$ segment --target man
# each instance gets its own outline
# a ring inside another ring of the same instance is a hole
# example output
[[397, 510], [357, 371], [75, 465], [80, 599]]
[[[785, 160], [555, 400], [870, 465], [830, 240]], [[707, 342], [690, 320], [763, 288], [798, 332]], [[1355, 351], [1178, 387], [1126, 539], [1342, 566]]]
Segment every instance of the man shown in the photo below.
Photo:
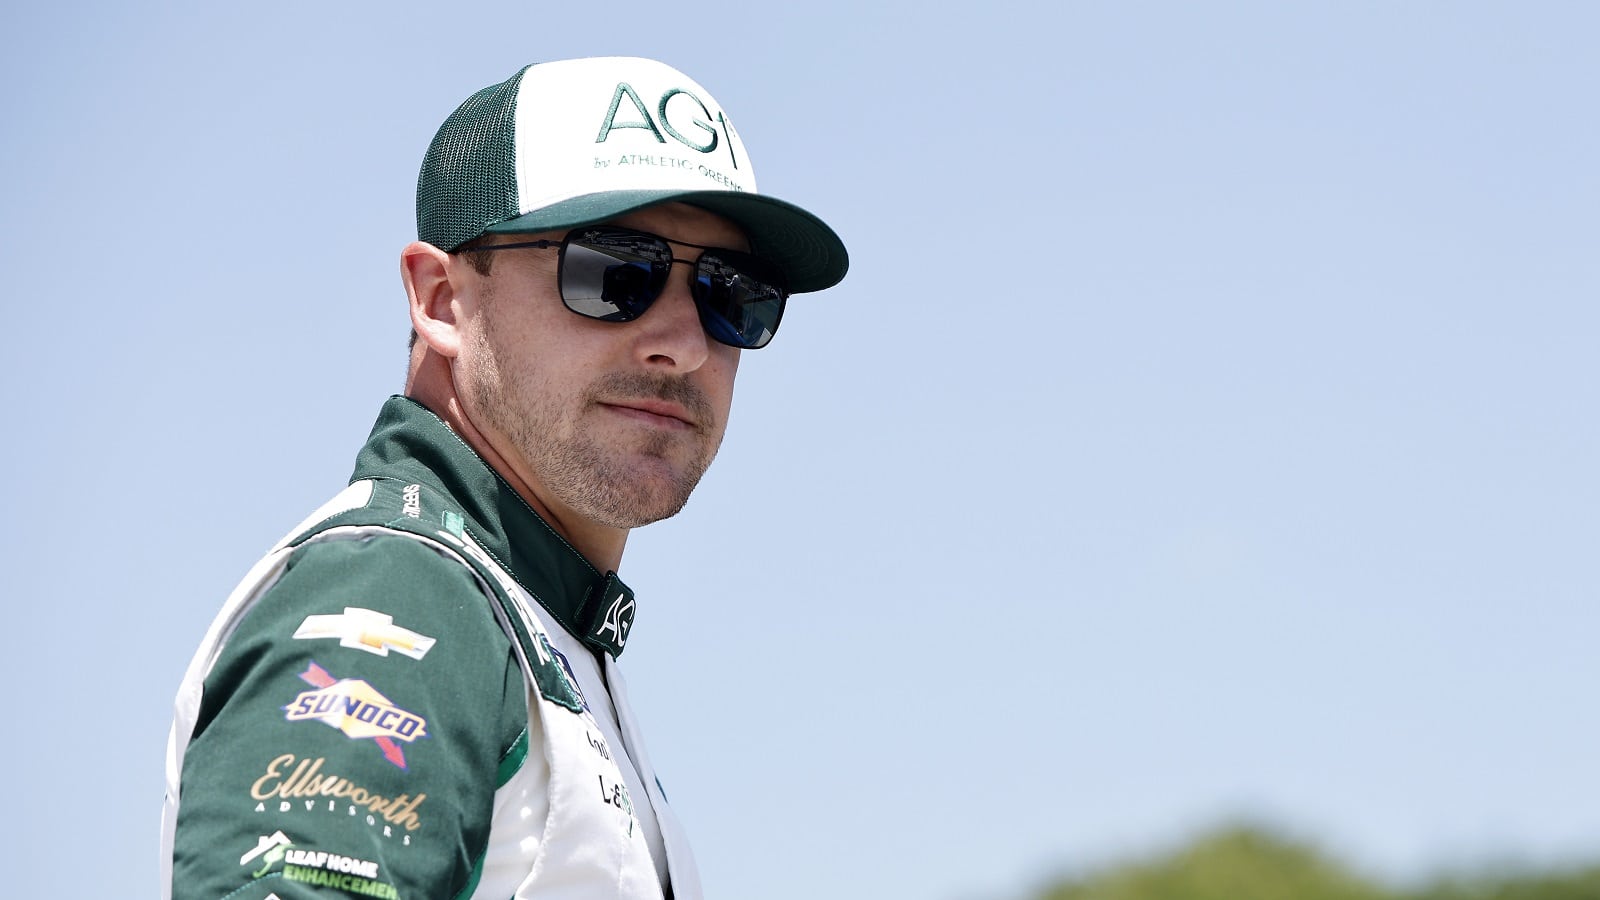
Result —
[[657, 61], [614, 58], [536, 64], [468, 99], [442, 126], [425, 158], [418, 186], [418, 240], [402, 250], [401, 266], [414, 332], [405, 395], [386, 402], [347, 488], [314, 513], [250, 571], [212, 625], [181, 686], [169, 748], [163, 833], [168, 896], [250, 898], [329, 897], [700, 897], [697, 872], [644, 751], [615, 661], [630, 640], [636, 599], [616, 574], [630, 529], [677, 513], [711, 460], [724, 433], [740, 352], [769, 342], [789, 294], [837, 284], [848, 265], [841, 241], [823, 222], [794, 206], [756, 193], [749, 158], [727, 115], [700, 85]]

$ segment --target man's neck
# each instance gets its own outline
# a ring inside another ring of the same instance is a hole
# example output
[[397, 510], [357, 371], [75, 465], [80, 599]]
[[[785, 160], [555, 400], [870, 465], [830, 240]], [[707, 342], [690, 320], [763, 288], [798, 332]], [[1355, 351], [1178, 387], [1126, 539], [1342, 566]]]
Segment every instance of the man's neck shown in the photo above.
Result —
[[445, 388], [437, 389], [440, 379], [424, 377], [428, 365], [425, 361], [421, 367], [423, 372], [413, 371], [406, 388], [407, 395], [436, 414], [546, 522], [601, 573], [613, 572], [619, 569], [629, 530], [594, 523], [561, 504], [546, 499], [537, 488], [537, 480], [532, 472], [523, 472], [495, 448], [492, 442], [474, 425], [447, 379], [443, 379]]

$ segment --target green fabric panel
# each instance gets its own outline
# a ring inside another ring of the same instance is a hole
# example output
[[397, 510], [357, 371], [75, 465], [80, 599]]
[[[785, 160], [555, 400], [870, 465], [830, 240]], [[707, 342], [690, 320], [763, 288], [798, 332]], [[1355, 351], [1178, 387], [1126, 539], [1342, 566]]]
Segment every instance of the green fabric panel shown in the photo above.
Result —
[[[264, 883], [281, 896], [329, 896], [330, 871], [305, 862], [320, 853], [340, 855], [371, 864], [361, 888], [381, 895], [386, 884], [405, 897], [453, 897], [472, 877], [485, 851], [495, 789], [519, 740], [526, 746], [527, 691], [517, 658], [470, 570], [416, 541], [399, 535], [310, 543], [295, 552], [285, 573], [244, 618], [206, 680], [199, 718], [185, 757], [174, 860], [173, 897], [265, 896]], [[277, 839], [276, 845], [244, 863], [240, 858]]]
[[521, 768], [525, 762], [529, 748], [529, 734], [525, 728], [510, 748], [502, 758], [496, 776], [496, 788], [504, 787]]
[[471, 897], [476, 891], [479, 881], [481, 880], [483, 859], [480, 857], [474, 867], [467, 882], [463, 887], [455, 896], [455, 900], [464, 900]]

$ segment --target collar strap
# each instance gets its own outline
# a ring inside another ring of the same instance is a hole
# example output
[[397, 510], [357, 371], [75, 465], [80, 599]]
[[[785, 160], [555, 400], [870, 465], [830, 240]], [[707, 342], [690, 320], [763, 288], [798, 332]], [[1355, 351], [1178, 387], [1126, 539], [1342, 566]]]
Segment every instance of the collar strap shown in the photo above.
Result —
[[577, 615], [582, 640], [594, 649], [607, 653], [616, 658], [622, 654], [635, 617], [636, 606], [633, 592], [612, 572], [607, 573], [605, 579], [595, 582]]

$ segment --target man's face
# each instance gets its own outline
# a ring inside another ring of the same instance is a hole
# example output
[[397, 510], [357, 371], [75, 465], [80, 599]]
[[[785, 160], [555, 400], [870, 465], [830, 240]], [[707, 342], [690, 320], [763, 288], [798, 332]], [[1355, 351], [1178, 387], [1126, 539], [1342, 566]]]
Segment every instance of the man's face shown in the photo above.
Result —
[[[466, 318], [462, 351], [456, 362], [457, 391], [471, 420], [504, 460], [559, 519], [569, 511], [597, 524], [628, 529], [671, 516], [682, 508], [720, 446], [730, 409], [739, 351], [710, 339], [704, 332], [688, 287], [689, 267], [674, 264], [667, 288], [643, 316], [629, 323], [609, 323], [581, 317], [562, 306], [557, 281], [558, 250], [529, 248], [495, 253], [490, 276], [477, 275], [463, 258], [459, 267], [476, 301], [476, 314]], [[747, 240], [736, 226], [716, 215], [680, 204], [668, 204], [621, 217], [610, 223], [703, 246], [745, 249]], [[503, 243], [563, 236], [559, 233], [496, 238]], [[675, 258], [694, 260], [701, 251], [675, 244]]]

